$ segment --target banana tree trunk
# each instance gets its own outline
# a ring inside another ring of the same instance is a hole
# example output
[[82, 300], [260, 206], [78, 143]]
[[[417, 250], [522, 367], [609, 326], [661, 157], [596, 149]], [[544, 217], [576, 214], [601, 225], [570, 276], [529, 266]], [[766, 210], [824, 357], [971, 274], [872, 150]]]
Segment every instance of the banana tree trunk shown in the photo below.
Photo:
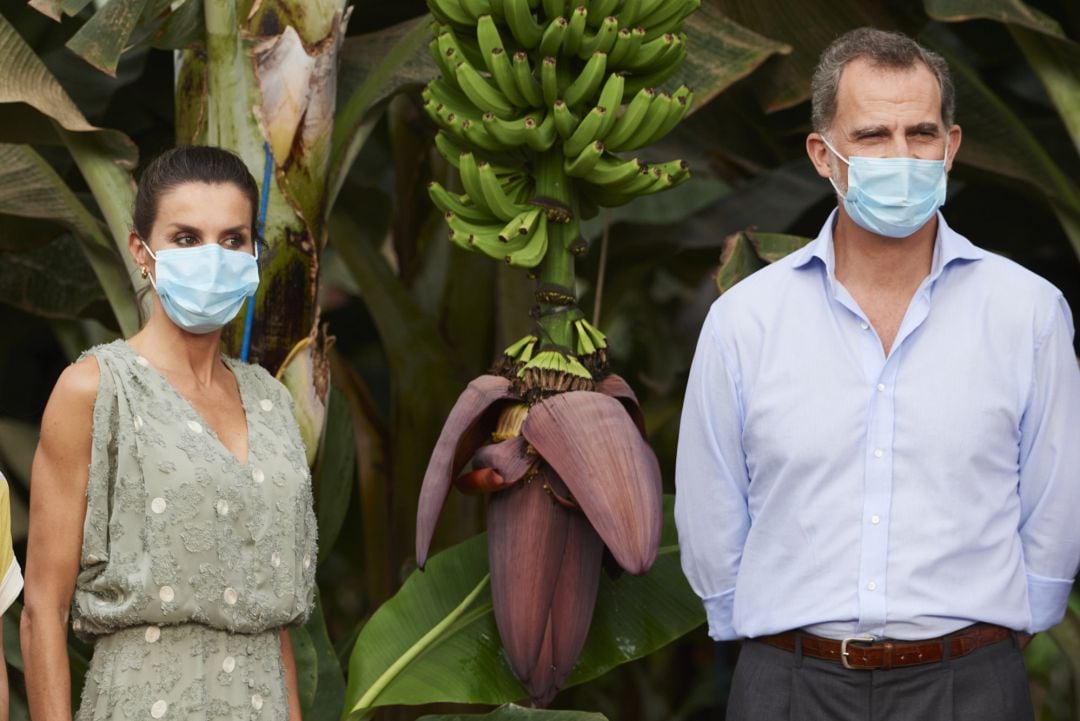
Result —
[[[249, 359], [281, 373], [285, 361], [301, 341], [310, 347], [320, 400], [325, 401], [326, 341], [317, 337], [318, 255], [326, 240], [326, 191], [335, 102], [337, 56], [349, 14], [344, 0], [278, 0], [260, 3], [249, 0], [217, 0], [203, 4], [206, 35], [205, 47], [179, 52], [176, 94], [178, 143], [214, 144], [238, 152], [256, 178], [263, 179], [267, 164], [271, 163], [263, 235], [267, 247], [260, 259], [261, 284], [255, 299]], [[228, 352], [239, 355], [243, 343], [244, 313], [227, 328], [224, 338]]]

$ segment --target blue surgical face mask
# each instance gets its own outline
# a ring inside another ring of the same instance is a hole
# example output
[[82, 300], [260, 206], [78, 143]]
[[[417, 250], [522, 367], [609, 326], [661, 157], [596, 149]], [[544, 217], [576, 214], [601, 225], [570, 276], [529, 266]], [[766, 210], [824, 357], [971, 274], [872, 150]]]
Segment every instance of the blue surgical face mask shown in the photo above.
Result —
[[[856, 224], [869, 232], [888, 237], [901, 238], [909, 236], [924, 226], [945, 202], [946, 192], [945, 160], [925, 160], [905, 157], [885, 158], [852, 156], [848, 159], [841, 156], [826, 138], [821, 137], [829, 150], [849, 166], [847, 192], [843, 194], [831, 176], [830, 181], [843, 200], [845, 210]], [[946, 158], [948, 141], [946, 137]]]
[[204, 334], [219, 329], [235, 317], [247, 298], [254, 294], [259, 282], [256, 245], [256, 256], [240, 251], [227, 250], [215, 243], [206, 244], [193, 247], [161, 250], [155, 255], [144, 242], [140, 241], [156, 262], [156, 281], [152, 274], [150, 279], [169, 318], [181, 328], [195, 334]]

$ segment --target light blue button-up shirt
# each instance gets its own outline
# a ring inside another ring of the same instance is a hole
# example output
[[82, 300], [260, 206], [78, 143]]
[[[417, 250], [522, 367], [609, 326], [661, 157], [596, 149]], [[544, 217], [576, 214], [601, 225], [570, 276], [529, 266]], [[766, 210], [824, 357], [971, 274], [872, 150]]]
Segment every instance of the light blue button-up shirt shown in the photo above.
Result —
[[702, 329], [686, 392], [677, 453], [675, 510], [684, 572], [706, 607], [711, 637], [720, 640], [759, 636], [799, 628], [834, 639], [860, 634], [899, 639], [931, 638], [979, 621], [1031, 632], [1047, 629], [1062, 618], [1080, 558], [1080, 376], [1072, 345], [1073, 319], [1059, 290], [1010, 260], [983, 251], [949, 228], [940, 214], [931, 271], [914, 295], [888, 357], [866, 315], [835, 276], [832, 232], [835, 210], [814, 242], [735, 285], [714, 303]]

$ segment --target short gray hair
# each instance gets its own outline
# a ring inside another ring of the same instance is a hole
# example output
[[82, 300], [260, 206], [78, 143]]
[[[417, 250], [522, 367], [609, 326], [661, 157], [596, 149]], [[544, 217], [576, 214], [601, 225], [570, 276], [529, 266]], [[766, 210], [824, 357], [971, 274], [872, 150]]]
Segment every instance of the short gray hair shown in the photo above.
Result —
[[955, 92], [947, 63], [942, 56], [923, 47], [904, 34], [884, 31], [868, 27], [862, 27], [847, 32], [831, 43], [822, 54], [811, 81], [812, 125], [816, 132], [825, 132], [831, 125], [837, 109], [837, 95], [841, 74], [845, 66], [853, 60], [864, 58], [874, 66], [895, 69], [908, 69], [921, 61], [937, 78], [941, 92], [941, 116], [946, 129], [952, 125], [955, 109]]

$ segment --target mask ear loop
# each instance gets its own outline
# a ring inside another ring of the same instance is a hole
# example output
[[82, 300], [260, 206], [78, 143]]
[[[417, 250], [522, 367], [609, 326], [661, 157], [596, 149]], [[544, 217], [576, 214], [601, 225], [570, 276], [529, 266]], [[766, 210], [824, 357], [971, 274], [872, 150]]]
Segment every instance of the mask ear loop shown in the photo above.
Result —
[[[157, 261], [156, 255], [152, 251], [142, 238], [138, 239], [153, 260]], [[156, 293], [157, 292], [156, 283], [152, 273], [147, 273], [146, 276]]]
[[[850, 166], [850, 161], [839, 154], [839, 153], [832, 145], [823, 134], [820, 137], [825, 145], [833, 154], [837, 158], [844, 163]], [[840, 191], [839, 187], [830, 174], [829, 181], [838, 195], [842, 198], [846, 200], [846, 193]]]
[[[255, 261], [259, 261], [259, 250], [258, 243], [264, 232], [270, 182], [273, 165], [273, 156], [269, 143], [264, 141], [264, 170], [257, 224], [253, 241], [255, 248]], [[247, 362], [249, 357], [252, 331], [255, 299], [253, 295], [248, 298], [243, 338], [240, 356], [240, 361]]]

